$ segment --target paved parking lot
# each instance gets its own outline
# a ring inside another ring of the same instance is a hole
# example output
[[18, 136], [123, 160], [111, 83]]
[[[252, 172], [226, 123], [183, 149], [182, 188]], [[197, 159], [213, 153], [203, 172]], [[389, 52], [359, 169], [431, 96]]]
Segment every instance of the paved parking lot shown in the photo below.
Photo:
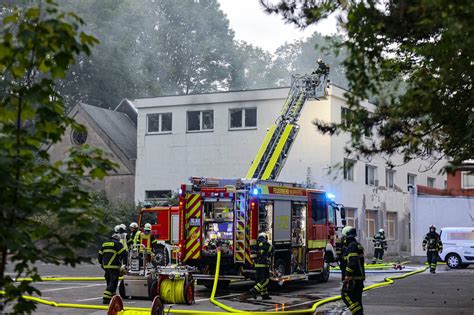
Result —
[[[410, 277], [405, 280], [397, 280], [396, 284], [388, 287], [370, 291], [364, 294], [364, 303], [366, 307], [366, 314], [383, 314], [386, 310], [388, 314], [405, 314], [400, 311], [400, 305], [405, 305], [407, 312], [413, 311], [412, 315], [426, 313], [420, 310], [424, 307], [428, 307], [435, 302], [445, 299], [448, 304], [440, 305], [446, 311], [453, 307], [458, 307], [462, 314], [466, 307], [470, 307], [468, 314], [473, 314], [474, 304], [474, 269], [442, 271], [446, 267], [439, 267], [439, 272], [436, 276], [425, 273]], [[273, 299], [269, 301], [255, 300], [251, 299], [244, 303], [239, 302], [238, 296], [251, 288], [253, 282], [234, 283], [226, 290], [220, 290], [217, 294], [218, 300], [229, 306], [242, 310], [275, 311], [303, 309], [310, 308], [315, 301], [339, 294], [340, 284], [340, 274], [332, 273], [329, 281], [323, 284], [309, 281], [301, 281], [293, 282], [279, 290], [271, 292]], [[42, 292], [43, 298], [59, 302], [70, 303], [101, 305], [103, 292], [105, 285], [103, 281], [65, 281], [63, 282], [44, 282], [35, 284]], [[95, 265], [82, 265], [75, 268], [61, 267], [50, 265], [42, 265], [38, 267], [43, 276], [83, 276], [94, 277], [103, 275], [101, 269]], [[210, 291], [203, 286], [196, 286], [196, 304], [191, 306], [181, 305], [166, 305], [166, 307], [210, 311], [222, 311], [209, 301]], [[58, 308], [43, 305], [39, 305], [35, 314], [105, 314], [105, 311]], [[344, 305], [339, 302], [326, 305], [321, 310], [320, 314], [339, 314], [344, 312]], [[149, 307], [152, 303], [147, 300], [135, 300], [125, 300], [125, 305], [139, 307]], [[369, 274], [366, 285], [382, 281], [387, 274]], [[459, 282], [459, 290], [452, 292], [453, 281]], [[431, 314], [429, 307], [427, 311]]]

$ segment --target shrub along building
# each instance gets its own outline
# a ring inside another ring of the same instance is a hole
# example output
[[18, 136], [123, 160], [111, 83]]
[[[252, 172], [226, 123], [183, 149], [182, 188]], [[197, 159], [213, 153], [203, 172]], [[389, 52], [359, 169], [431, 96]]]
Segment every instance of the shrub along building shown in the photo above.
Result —
[[80, 123], [86, 127], [86, 132], [79, 133], [69, 128], [65, 133], [60, 142], [51, 146], [48, 150], [52, 161], [66, 159], [68, 150], [73, 146], [87, 144], [103, 150], [109, 159], [118, 165], [115, 172], [108, 174], [103, 180], [90, 182], [86, 180], [85, 183], [98, 192], [104, 192], [108, 199], [112, 201], [134, 203], [134, 183], [135, 179], [136, 143], [137, 138], [136, 131], [137, 112], [132, 103], [127, 100], [123, 100], [115, 110], [111, 110], [92, 106], [80, 103], [74, 106], [69, 115], [74, 118], [76, 122]]
[[[279, 115], [288, 93], [288, 88], [268, 89], [136, 99], [134, 103], [138, 110], [137, 131], [137, 168], [135, 186], [135, 201], [159, 198], [177, 190], [180, 184], [187, 183], [190, 176], [244, 178], [268, 129]], [[363, 245], [372, 253], [371, 239], [380, 227], [386, 230], [390, 252], [408, 251], [410, 246], [409, 235], [409, 194], [407, 188], [408, 184], [427, 183], [441, 189], [444, 185], [445, 179], [435, 168], [421, 173], [420, 169], [428, 168], [429, 161], [416, 160], [393, 169], [387, 169], [383, 157], [375, 157], [370, 160], [358, 160], [345, 154], [344, 148], [350, 136], [345, 134], [331, 136], [318, 133], [312, 123], [315, 118], [328, 122], [339, 122], [351, 116], [344, 97], [344, 90], [335, 86], [330, 86], [328, 99], [306, 102], [298, 123], [300, 128], [278, 180], [298, 183], [325, 190], [335, 195], [336, 201], [345, 205], [347, 209], [347, 222], [358, 229]], [[364, 106], [370, 111], [375, 105], [365, 102]], [[401, 158], [395, 157], [394, 162], [401, 162]], [[344, 166], [339, 169], [335, 165]]]

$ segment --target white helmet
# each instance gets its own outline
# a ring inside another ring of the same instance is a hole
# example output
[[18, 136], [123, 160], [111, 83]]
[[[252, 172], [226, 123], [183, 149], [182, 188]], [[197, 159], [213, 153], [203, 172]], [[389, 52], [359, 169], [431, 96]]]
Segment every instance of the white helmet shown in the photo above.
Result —
[[125, 224], [121, 223], [123, 224], [120, 224], [120, 228], [124, 230], [126, 230], [126, 228], [127, 228]]
[[269, 239], [267, 237], [267, 234], [264, 232], [260, 232], [262, 233], [259, 233], [258, 238], [264, 238], [265, 240]]
[[351, 226], [345, 226], [342, 230], [342, 235], [348, 238], [357, 236], [357, 233], [355, 228]]
[[136, 222], [132, 222], [130, 225], [130, 228], [138, 228], [138, 224]]
[[146, 223], [144, 226], [144, 230], [147, 231], [151, 231], [152, 227], [150, 223]]
[[383, 228], [379, 229], [378, 233], [379, 232], [380, 233], [384, 233], [384, 229]]
[[120, 227], [120, 225], [116, 225], [114, 228], [115, 233], [119, 233]]

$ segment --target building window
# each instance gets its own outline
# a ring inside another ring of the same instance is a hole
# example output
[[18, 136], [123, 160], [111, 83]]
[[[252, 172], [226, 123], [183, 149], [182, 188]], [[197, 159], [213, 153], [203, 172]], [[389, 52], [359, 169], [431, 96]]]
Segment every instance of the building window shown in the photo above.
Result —
[[257, 125], [257, 108], [240, 108], [238, 109], [229, 109], [229, 129], [236, 129], [255, 128]]
[[446, 179], [444, 182], [444, 189], [447, 190], [448, 188], [448, 183]]
[[341, 124], [346, 127], [349, 127], [350, 124], [353, 116], [353, 114], [352, 110], [349, 109], [344, 107], [341, 107]]
[[71, 133], [71, 142], [75, 145], [81, 145], [85, 143], [86, 143], [88, 134], [86, 130], [82, 131], [78, 131], [73, 129]]
[[150, 191], [145, 191], [145, 199], [148, 200], [164, 199], [171, 198], [172, 194], [171, 190], [148, 190]]
[[203, 111], [187, 111], [187, 131], [212, 131], [214, 128], [213, 114], [213, 110], [207, 110]]
[[371, 238], [375, 235], [376, 229], [376, 221], [377, 211], [371, 210], [366, 210], [366, 234], [367, 238]]
[[407, 176], [407, 183], [408, 185], [412, 185], [415, 186], [416, 182], [416, 175], [408, 173]]
[[354, 208], [346, 208], [346, 215], [345, 220], [346, 218], [346, 224], [347, 226], [351, 226], [355, 228], [357, 228], [356, 223], [356, 209]]
[[427, 186], [431, 188], [434, 188], [435, 186], [435, 178], [428, 177], [427, 180]]
[[389, 188], [395, 188], [395, 183], [394, 185], [395, 179], [395, 172], [397, 171], [390, 169], [386, 169], [386, 187]]
[[397, 236], [397, 213], [395, 212], [387, 212], [387, 239], [390, 240], [395, 240]]
[[354, 181], [354, 168], [356, 161], [348, 159], [344, 159], [343, 164], [344, 179], [350, 181]]
[[148, 133], [168, 133], [172, 131], [172, 113], [159, 113], [155, 114], [148, 114], [147, 117], [147, 123], [148, 125], [147, 129]]
[[474, 189], [474, 171], [466, 171], [461, 173], [462, 177], [461, 175], [462, 180], [461, 183], [461, 188], [464, 189]]
[[377, 167], [370, 165], [366, 165], [365, 172], [365, 184], [371, 186], [378, 186], [377, 173]]

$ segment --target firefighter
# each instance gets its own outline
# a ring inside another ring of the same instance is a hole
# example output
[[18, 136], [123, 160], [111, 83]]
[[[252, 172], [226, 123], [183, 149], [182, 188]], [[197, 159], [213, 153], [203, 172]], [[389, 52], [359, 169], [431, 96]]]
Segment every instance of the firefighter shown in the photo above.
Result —
[[274, 250], [273, 246], [269, 243], [267, 237], [266, 233], [263, 232], [258, 235], [257, 242], [255, 264], [256, 271], [257, 281], [254, 287], [247, 293], [242, 295], [240, 299], [243, 301], [252, 296], [255, 300], [257, 297], [259, 293], [263, 300], [270, 300], [271, 298], [268, 292], [268, 287], [270, 280], [270, 267]]
[[336, 253], [339, 266], [341, 273], [341, 281], [344, 281], [345, 277], [345, 262], [343, 256], [343, 254], [346, 248], [346, 239], [345, 235], [342, 235], [342, 237], [336, 239]]
[[114, 230], [116, 234], [118, 234], [120, 238], [120, 241], [123, 245], [125, 248], [127, 252], [128, 250], [128, 236], [126, 232], [126, 228], [125, 224], [121, 224], [116, 226], [115, 226]]
[[432, 224], [429, 228], [429, 233], [425, 237], [422, 243], [423, 249], [424, 251], [427, 250], [427, 261], [430, 268], [430, 273], [436, 273], [436, 268], [438, 257], [438, 252], [441, 252], [443, 249], [443, 245], [441, 241], [440, 236], [436, 231], [436, 227]]
[[120, 241], [120, 236], [115, 233], [109, 240], [103, 243], [101, 248], [98, 254], [98, 260], [101, 267], [105, 272], [106, 285], [106, 289], [103, 294], [103, 304], [109, 304], [111, 299], [115, 294], [118, 284], [120, 273], [121, 266], [125, 264], [127, 257], [127, 253], [124, 246]]
[[129, 226], [131, 231], [128, 241], [129, 246], [132, 246], [138, 244], [138, 239], [135, 238], [137, 234], [137, 232], [139, 232], [138, 228], [138, 224], [136, 222], [132, 222]]
[[383, 263], [383, 258], [384, 252], [387, 248], [387, 243], [385, 239], [385, 234], [384, 229], [379, 229], [378, 233], [374, 236], [373, 240], [374, 246], [374, 258], [373, 256], [372, 264], [381, 263]]
[[344, 302], [348, 307], [352, 314], [363, 314], [362, 298], [362, 294], [364, 286], [365, 275], [364, 260], [364, 250], [361, 244], [356, 239], [356, 229], [350, 226], [345, 226], [342, 232], [346, 239], [346, 247], [344, 253], [344, 258], [346, 266], [345, 271], [345, 277], [341, 292], [341, 296]]

